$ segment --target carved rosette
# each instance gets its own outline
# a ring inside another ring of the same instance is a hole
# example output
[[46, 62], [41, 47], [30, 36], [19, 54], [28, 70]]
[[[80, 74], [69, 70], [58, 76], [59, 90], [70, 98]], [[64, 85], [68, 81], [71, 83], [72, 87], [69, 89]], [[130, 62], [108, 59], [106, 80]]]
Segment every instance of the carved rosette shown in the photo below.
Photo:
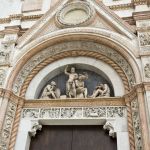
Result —
[[135, 99], [131, 102], [132, 116], [133, 124], [134, 132], [135, 142], [136, 150], [142, 150], [143, 149], [142, 142], [142, 135], [141, 128], [140, 124], [141, 126], [139, 115], [139, 111], [137, 99]]
[[0, 141], [0, 149], [2, 150], [6, 150], [8, 149], [8, 145], [11, 133], [12, 127], [14, 120], [15, 115], [17, 106], [16, 105], [15, 103], [11, 102], [9, 102], [6, 115], [5, 120], [3, 127], [3, 129], [0, 136], [1, 136]]

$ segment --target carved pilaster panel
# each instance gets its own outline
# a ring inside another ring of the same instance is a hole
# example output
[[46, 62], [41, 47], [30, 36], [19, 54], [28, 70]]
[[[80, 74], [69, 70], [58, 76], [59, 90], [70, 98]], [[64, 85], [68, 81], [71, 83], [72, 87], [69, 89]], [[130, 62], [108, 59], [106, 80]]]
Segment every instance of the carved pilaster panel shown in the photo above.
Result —
[[17, 106], [16, 105], [15, 103], [9, 102], [6, 115], [2, 131], [0, 137], [1, 135], [0, 140], [0, 149], [3, 150], [7, 150], [8, 148], [9, 141], [11, 133], [12, 127], [14, 120], [15, 115]]
[[142, 141], [142, 137], [141, 126], [139, 114], [138, 102], [137, 99], [135, 99], [131, 102], [132, 116], [133, 124], [134, 132], [135, 142], [136, 150], [143, 150]]

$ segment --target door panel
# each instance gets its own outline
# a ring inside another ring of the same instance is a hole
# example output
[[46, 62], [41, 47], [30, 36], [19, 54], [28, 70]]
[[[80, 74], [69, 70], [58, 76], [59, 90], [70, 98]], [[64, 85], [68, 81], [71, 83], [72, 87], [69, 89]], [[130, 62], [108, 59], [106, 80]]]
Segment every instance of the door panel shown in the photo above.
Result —
[[116, 139], [113, 139], [103, 130], [102, 126], [43, 126], [42, 129], [42, 131], [39, 131], [36, 136], [31, 139], [31, 141], [30, 150], [117, 150], [117, 144]]
[[73, 139], [72, 150], [117, 150], [117, 148], [116, 139], [111, 139], [113, 138], [109, 137], [108, 133], [105, 133], [105, 132], [102, 127], [103, 126], [81, 126], [79, 127], [75, 126], [74, 128], [73, 135]]
[[42, 129], [43, 127], [42, 131], [39, 131], [36, 136], [37, 137], [33, 137], [31, 140], [30, 150], [71, 150], [71, 146], [72, 134], [71, 129], [66, 126], [43, 126]]

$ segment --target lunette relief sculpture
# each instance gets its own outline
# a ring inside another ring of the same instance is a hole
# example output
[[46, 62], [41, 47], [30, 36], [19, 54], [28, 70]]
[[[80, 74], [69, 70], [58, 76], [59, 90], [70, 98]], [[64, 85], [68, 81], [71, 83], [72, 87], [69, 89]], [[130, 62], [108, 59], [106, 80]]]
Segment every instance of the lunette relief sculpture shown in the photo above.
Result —
[[69, 76], [68, 77], [68, 81], [67, 79], [65, 86], [66, 84], [66, 95], [61, 96], [61, 92], [57, 85], [55, 81], [50, 81], [52, 82], [45, 87], [41, 97], [43, 99], [52, 99], [67, 98], [87, 98], [106, 97], [110, 97], [110, 89], [108, 85], [108, 84], [104, 83], [106, 84], [99, 83], [95, 88], [92, 95], [90, 97], [88, 94], [88, 90], [86, 86], [85, 88], [85, 81], [88, 80], [88, 74], [85, 72], [77, 74], [75, 67], [70, 67], [67, 65], [64, 71], [65, 75]]
[[92, 97], [91, 95], [92, 98], [101, 97], [109, 97], [110, 95], [110, 90], [107, 84], [105, 84], [99, 83], [98, 87], [97, 85], [94, 91], [93, 92]]
[[56, 84], [53, 80], [51, 83], [46, 86], [43, 92], [42, 97], [44, 99], [56, 99], [60, 98], [60, 89], [58, 89]]

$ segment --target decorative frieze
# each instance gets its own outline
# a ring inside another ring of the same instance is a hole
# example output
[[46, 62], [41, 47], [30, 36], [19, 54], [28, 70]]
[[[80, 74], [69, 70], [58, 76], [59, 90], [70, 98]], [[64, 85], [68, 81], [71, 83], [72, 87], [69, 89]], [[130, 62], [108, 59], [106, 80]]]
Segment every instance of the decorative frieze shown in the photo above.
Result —
[[143, 149], [142, 142], [142, 138], [141, 125], [139, 115], [139, 111], [137, 99], [135, 99], [131, 102], [132, 116], [133, 124], [134, 132], [135, 142], [136, 150], [142, 150]]
[[9, 102], [6, 115], [5, 117], [5, 121], [3, 127], [3, 129], [1, 133], [0, 144], [0, 150], [6, 150], [8, 149], [8, 145], [11, 133], [13, 123], [16, 111], [17, 106], [15, 106], [17, 105], [11, 102]]
[[18, 75], [13, 86], [13, 90], [15, 94], [18, 94], [24, 82], [27, 77], [32, 71], [36, 66], [46, 59], [51, 57], [57, 54], [68, 51], [75, 50], [81, 50], [81, 49], [85, 51], [94, 51], [102, 54], [106, 56], [111, 59], [122, 68], [126, 75], [130, 84], [135, 82], [135, 77], [130, 65], [126, 60], [124, 57], [123, 57], [116, 51], [111, 48], [107, 47], [103, 45], [97, 44], [99, 43], [95, 43], [88, 41], [89, 42], [84, 41], [80, 42], [81, 41], [73, 41], [75, 42], [70, 42], [62, 43], [52, 46], [40, 52], [31, 58], [28, 62], [22, 69]]
[[42, 119], [76, 119], [101, 118], [111, 118], [122, 117], [126, 117], [126, 107], [112, 107], [102, 106], [100, 107], [58, 107], [46, 109], [42, 108], [38, 109], [30, 109], [24, 108], [22, 114], [22, 118]]

